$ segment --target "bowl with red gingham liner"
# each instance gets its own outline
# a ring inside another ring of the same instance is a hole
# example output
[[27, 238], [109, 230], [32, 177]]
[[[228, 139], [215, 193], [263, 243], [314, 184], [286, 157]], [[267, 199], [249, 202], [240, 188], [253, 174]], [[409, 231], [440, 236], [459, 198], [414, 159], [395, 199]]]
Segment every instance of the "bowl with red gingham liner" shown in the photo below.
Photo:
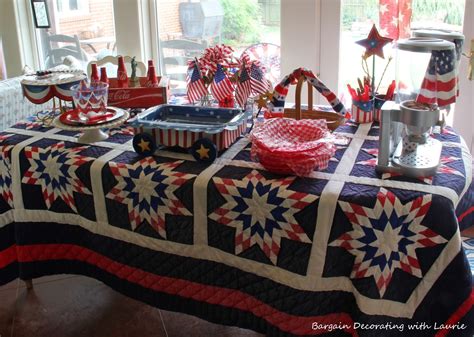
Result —
[[297, 120], [289, 118], [278, 118], [267, 120], [254, 128], [249, 137], [252, 142], [251, 154], [253, 159], [257, 158], [263, 167], [269, 171], [275, 173], [288, 175], [307, 176], [314, 170], [323, 170], [327, 168], [330, 158], [335, 154], [336, 148], [334, 143], [335, 138], [327, 127], [325, 120], [313, 120], [307, 119]]

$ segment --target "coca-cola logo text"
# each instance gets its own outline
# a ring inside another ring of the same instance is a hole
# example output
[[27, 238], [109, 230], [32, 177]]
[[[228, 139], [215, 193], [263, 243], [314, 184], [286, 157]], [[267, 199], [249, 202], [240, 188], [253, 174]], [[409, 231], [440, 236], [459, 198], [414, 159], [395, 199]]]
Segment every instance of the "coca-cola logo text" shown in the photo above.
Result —
[[130, 90], [118, 90], [113, 93], [112, 94], [110, 98], [111, 100], [116, 101], [125, 100], [130, 99]]

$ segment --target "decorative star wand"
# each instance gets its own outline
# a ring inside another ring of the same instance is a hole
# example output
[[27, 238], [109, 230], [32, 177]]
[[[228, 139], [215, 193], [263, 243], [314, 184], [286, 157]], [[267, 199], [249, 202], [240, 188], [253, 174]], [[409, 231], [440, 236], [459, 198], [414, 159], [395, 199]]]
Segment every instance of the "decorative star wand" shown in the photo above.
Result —
[[372, 95], [375, 96], [375, 56], [378, 56], [384, 59], [383, 47], [387, 44], [393, 41], [393, 39], [384, 37], [380, 35], [375, 25], [374, 24], [367, 38], [362, 40], [356, 41], [356, 43], [366, 48], [363, 58], [365, 60], [371, 56], [373, 56], [372, 71], [372, 79], [371, 83]]

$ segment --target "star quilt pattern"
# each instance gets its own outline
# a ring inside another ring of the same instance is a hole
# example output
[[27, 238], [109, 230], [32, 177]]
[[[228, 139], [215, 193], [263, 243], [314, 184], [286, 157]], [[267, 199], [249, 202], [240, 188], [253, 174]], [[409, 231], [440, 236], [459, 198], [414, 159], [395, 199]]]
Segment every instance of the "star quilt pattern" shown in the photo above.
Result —
[[[13, 208], [13, 198], [11, 190], [11, 185], [12, 181], [11, 174], [11, 157], [10, 153], [13, 146], [11, 145], [5, 145], [0, 148], [0, 194], [3, 199], [9, 206], [9, 207]], [[0, 143], [4, 142], [11, 135], [5, 134], [7, 135], [0, 135]]]
[[183, 161], [178, 161], [159, 164], [151, 157], [146, 157], [131, 165], [120, 163], [110, 163], [110, 169], [118, 183], [107, 193], [106, 197], [127, 205], [130, 222], [133, 230], [137, 228], [143, 221], [147, 221], [163, 238], [166, 238], [166, 214], [179, 215], [191, 215], [191, 213], [176, 196], [173, 192], [194, 175], [174, 171]]
[[[474, 187], [472, 183], [472, 159], [457, 133], [449, 127], [432, 134], [443, 143], [440, 168], [435, 176], [420, 179], [376, 172], [379, 125], [349, 122], [336, 129], [337, 148], [326, 169], [312, 172], [306, 178], [272, 174], [251, 158], [251, 144], [244, 135], [212, 163], [196, 162], [193, 156], [182, 149], [161, 147], [151, 156], [140, 156], [132, 148], [133, 131], [126, 125], [109, 131], [109, 139], [95, 144], [77, 144], [78, 133], [44, 126], [33, 118], [19, 123], [0, 133], [0, 285], [20, 277], [24, 279], [59, 273], [83, 274], [97, 279], [124, 294], [155, 306], [196, 315], [215, 322], [252, 329], [269, 336], [371, 336], [373, 331], [361, 329], [359, 324], [412, 324], [425, 321], [431, 328], [416, 332], [414, 336], [432, 336], [439, 332], [432, 327], [450, 323], [458, 326], [440, 330], [447, 336], [472, 336], [474, 329], [472, 278], [459, 231], [474, 224]], [[380, 336], [391, 336], [393, 331], [381, 330]]]
[[210, 214], [209, 218], [217, 221], [218, 223], [236, 228], [235, 237], [235, 253], [239, 254], [255, 245], [260, 248], [273, 264], [276, 264], [281, 244], [281, 237], [296, 241], [310, 243], [310, 239], [293, 215], [300, 211], [318, 198], [314, 195], [292, 191], [288, 186], [294, 181], [294, 177], [275, 179], [266, 179], [258, 171], [254, 170], [242, 179], [232, 179], [214, 178], [213, 181], [218, 190], [227, 202]]
[[406, 204], [402, 204], [400, 200], [392, 193], [383, 188], [377, 193], [377, 198], [374, 208], [363, 207], [357, 204], [340, 201], [340, 206], [353, 226], [352, 230], [343, 234], [337, 239], [330, 243], [330, 245], [344, 248], [356, 257], [350, 277], [353, 278], [374, 277], [381, 297], [383, 296], [392, 279], [393, 272], [397, 268], [421, 279], [422, 273], [415, 249], [434, 246], [446, 242], [444, 238], [425, 226], [421, 224], [431, 205], [431, 195], [421, 196]]
[[22, 182], [26, 184], [41, 186], [41, 191], [48, 210], [55, 201], [59, 198], [69, 206], [73, 211], [77, 211], [73, 193], [90, 194], [92, 192], [88, 189], [77, 175], [76, 170], [83, 165], [92, 159], [78, 154], [87, 148], [84, 146], [79, 146], [71, 148], [66, 148], [64, 142], [59, 142], [45, 149], [33, 146], [25, 148], [25, 155], [31, 165], [23, 177]]

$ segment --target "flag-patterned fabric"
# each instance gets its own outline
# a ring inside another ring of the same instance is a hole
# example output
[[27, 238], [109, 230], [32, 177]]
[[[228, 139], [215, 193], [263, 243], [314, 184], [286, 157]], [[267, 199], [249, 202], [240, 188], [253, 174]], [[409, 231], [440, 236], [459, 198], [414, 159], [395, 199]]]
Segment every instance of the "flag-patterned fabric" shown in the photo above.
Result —
[[352, 118], [355, 122], [360, 123], [369, 123], [373, 122], [374, 118], [373, 109], [374, 105], [374, 101], [372, 100], [366, 102], [353, 100], [352, 103], [351, 108], [351, 112]]
[[229, 97], [233, 92], [233, 86], [230, 80], [224, 72], [222, 66], [218, 63], [216, 72], [213, 80], [211, 84], [211, 92], [215, 99], [219, 101], [223, 101]]
[[328, 102], [335, 111], [344, 115], [347, 113], [344, 106], [337, 97], [319, 78], [315, 76], [313, 72], [307, 69], [301, 68], [297, 68], [290, 74], [286, 76], [275, 86], [272, 99], [268, 106], [269, 110], [273, 112], [283, 112], [286, 98], [290, 85], [296, 84], [300, 76], [304, 76], [307, 81], [322, 95], [323, 95]]
[[[284, 337], [305, 336], [374, 336], [374, 331], [360, 326], [377, 326], [379, 336], [474, 336], [474, 300], [471, 271], [462, 248], [460, 231], [474, 224], [474, 186], [472, 182], [472, 159], [465, 143], [452, 128], [434, 129], [433, 137], [442, 142], [441, 165], [437, 174], [429, 179], [410, 178], [392, 174], [379, 174], [375, 169], [380, 128], [377, 123], [360, 124], [349, 121], [333, 132], [337, 146], [325, 169], [314, 171], [304, 177], [274, 174], [252, 159], [250, 139], [241, 137], [212, 163], [196, 162], [193, 156], [174, 147], [161, 148], [152, 156], [142, 157], [133, 150], [133, 136], [126, 125], [114, 130], [108, 139], [95, 144], [79, 144], [75, 141], [80, 133], [42, 126], [39, 122], [27, 121], [0, 132], [0, 286], [15, 280], [65, 273], [87, 275], [126, 295], [154, 306], [187, 313], [218, 323], [251, 329], [268, 336]], [[423, 329], [408, 331], [408, 325], [427, 323]], [[442, 329], [443, 323], [460, 327]], [[393, 326], [406, 327], [402, 334]]]
[[269, 88], [269, 84], [266, 78], [265, 77], [263, 72], [260, 67], [256, 66], [253, 62], [250, 68], [250, 77], [252, 92], [256, 94], [262, 94], [266, 92]]
[[379, 0], [379, 12], [380, 34], [395, 40], [411, 37], [411, 32], [412, 0]]
[[235, 95], [237, 103], [239, 104], [241, 108], [245, 109], [245, 105], [249, 96], [250, 96], [251, 92], [251, 83], [250, 78], [248, 74], [248, 72], [245, 66], [243, 66], [236, 86], [236, 91]]
[[207, 89], [198, 67], [199, 66], [195, 63], [188, 69], [187, 82], [187, 96], [190, 102], [199, 101], [203, 96], [207, 94]]
[[446, 50], [436, 51], [437, 50], [431, 52], [431, 57], [422, 83], [420, 91], [416, 99], [416, 102], [428, 104], [437, 104], [441, 107], [454, 103], [456, 101], [457, 91], [457, 75], [455, 69], [456, 55], [454, 50]]

